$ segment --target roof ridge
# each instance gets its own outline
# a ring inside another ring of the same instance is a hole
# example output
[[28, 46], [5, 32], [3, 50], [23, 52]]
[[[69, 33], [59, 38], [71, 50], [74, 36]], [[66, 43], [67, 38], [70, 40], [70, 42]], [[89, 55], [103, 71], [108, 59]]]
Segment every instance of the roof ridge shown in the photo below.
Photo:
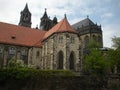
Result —
[[65, 21], [64, 19], [66, 18], [64, 18], [61, 22], [62, 22], [58, 29], [60, 29], [60, 28]]
[[46, 32], [46, 31], [39, 29], [38, 30], [34, 28], [31, 28], [18, 25], [5, 22], [0, 22], [0, 24], [5, 24], [17, 27], [18, 29], [19, 27], [22, 28], [32, 30], [37, 31], [41, 31], [39, 32], [43, 31], [41, 32]]

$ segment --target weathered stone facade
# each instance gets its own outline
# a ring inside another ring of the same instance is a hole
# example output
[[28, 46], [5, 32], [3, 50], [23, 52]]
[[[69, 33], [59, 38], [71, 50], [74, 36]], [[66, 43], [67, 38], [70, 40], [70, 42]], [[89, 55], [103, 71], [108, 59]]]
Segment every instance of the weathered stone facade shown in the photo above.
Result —
[[[78, 66], [79, 62], [79, 43], [80, 45], [79, 40], [79, 38], [77, 34], [65, 32], [66, 33], [57, 33], [50, 37], [44, 41], [43, 42], [44, 44], [42, 48], [43, 53], [42, 51], [43, 68], [48, 69], [64, 69], [71, 70], [69, 69], [78, 70], [77, 64]], [[73, 60], [71, 63], [70, 59], [70, 55], [72, 55]], [[70, 39], [73, 38], [75, 39]], [[60, 54], [61, 53], [63, 54]]]

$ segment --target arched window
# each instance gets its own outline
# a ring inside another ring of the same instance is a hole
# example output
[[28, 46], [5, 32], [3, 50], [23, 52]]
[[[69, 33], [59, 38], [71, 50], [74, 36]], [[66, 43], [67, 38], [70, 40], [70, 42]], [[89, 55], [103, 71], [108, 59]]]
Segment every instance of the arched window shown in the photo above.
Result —
[[38, 58], [40, 54], [40, 52], [38, 50], [36, 53], [36, 58]]
[[27, 48], [22, 48], [21, 51], [21, 59], [23, 60], [27, 60]]
[[16, 54], [16, 48], [14, 47], [10, 47], [9, 50], [9, 54]]
[[58, 53], [58, 69], [63, 69], [63, 60], [64, 58], [63, 53], [64, 52], [60, 51]]
[[98, 36], [98, 42], [101, 47], [102, 44], [102, 37], [100, 36]]
[[21, 51], [21, 55], [27, 55], [27, 50], [24, 48], [22, 48]]
[[4, 53], [3, 52], [3, 48], [4, 50], [3, 46], [0, 46], [0, 54]]
[[63, 41], [63, 36], [59, 36], [59, 43], [62, 43]]
[[102, 40], [101, 36], [98, 36], [98, 42], [101, 42]]
[[0, 60], [4, 59], [3, 58], [3, 55], [4, 47], [2, 46], [0, 46]]
[[69, 59], [69, 68], [70, 70], [74, 70], [74, 59], [75, 61], [74, 57], [75, 58], [73, 50], [70, 54]]
[[93, 36], [93, 39], [96, 43], [97, 39], [97, 38], [94, 34]]
[[71, 43], [74, 43], [75, 41], [75, 39], [72, 35], [71, 37]]
[[9, 51], [8, 60], [13, 59], [17, 58], [15, 57], [16, 53], [16, 48], [14, 47], [9, 47]]
[[89, 41], [89, 36], [85, 36], [84, 40], [85, 44], [85, 48], [88, 47]]

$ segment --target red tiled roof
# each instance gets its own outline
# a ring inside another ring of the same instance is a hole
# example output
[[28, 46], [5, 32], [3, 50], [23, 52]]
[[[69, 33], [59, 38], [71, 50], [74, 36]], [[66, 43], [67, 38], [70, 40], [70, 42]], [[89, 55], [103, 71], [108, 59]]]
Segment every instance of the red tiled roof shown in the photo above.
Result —
[[24, 46], [34, 46], [41, 47], [42, 43], [41, 42], [43, 38], [44, 34], [45, 36], [46, 31], [33, 29], [25, 27], [14, 25], [1, 22], [0, 23], [0, 43], [9, 44], [19, 45]]
[[64, 19], [60, 21], [60, 22], [47, 32], [46, 33], [43, 39], [46, 39], [53, 34], [59, 32], [66, 32], [77, 33], [72, 27], [69, 23], [66, 17]]

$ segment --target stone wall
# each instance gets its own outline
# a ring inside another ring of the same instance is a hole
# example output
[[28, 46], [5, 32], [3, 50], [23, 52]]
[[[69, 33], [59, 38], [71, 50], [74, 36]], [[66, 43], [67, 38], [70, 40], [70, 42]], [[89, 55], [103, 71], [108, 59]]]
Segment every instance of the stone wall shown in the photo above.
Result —
[[74, 66], [76, 71], [77, 71], [79, 67], [78, 63], [79, 65], [79, 47], [80, 43], [79, 42], [79, 38], [77, 34], [71, 33], [65, 32], [67, 33], [59, 33], [59, 34], [57, 33], [53, 35], [43, 42], [42, 53], [43, 61], [45, 69], [57, 69], [58, 67], [59, 59], [58, 61], [59, 52], [61, 51], [63, 54], [63, 69], [67, 70], [65, 69], [69, 70], [69, 61], [70, 55], [73, 51], [74, 55]]

